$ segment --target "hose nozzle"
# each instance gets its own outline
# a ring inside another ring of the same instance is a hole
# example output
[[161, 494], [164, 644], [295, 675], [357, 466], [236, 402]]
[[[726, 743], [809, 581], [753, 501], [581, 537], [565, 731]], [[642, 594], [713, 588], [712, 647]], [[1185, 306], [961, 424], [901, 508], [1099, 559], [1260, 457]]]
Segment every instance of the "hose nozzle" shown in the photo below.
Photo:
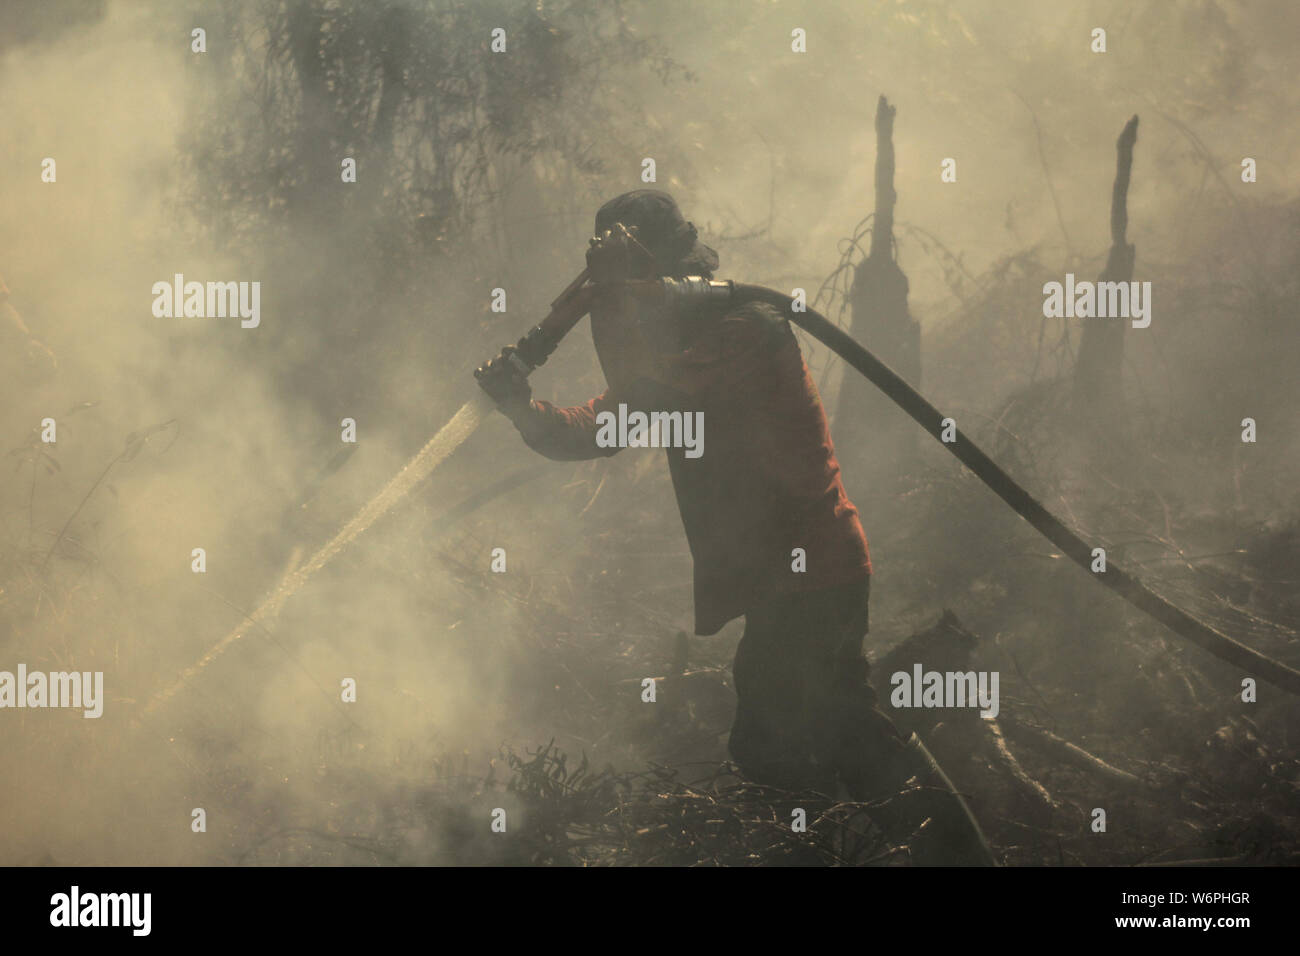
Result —
[[725, 304], [731, 299], [733, 292], [733, 282], [729, 280], [711, 280], [696, 276], [680, 278], [661, 278], [665, 303], [672, 309], [686, 309], [708, 304]]

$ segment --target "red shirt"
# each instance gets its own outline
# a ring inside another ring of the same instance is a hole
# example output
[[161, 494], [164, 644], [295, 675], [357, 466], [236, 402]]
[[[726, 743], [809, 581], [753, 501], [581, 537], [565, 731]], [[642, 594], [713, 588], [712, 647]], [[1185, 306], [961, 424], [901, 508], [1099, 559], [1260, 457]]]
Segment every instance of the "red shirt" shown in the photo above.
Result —
[[[652, 345], [651, 339], [673, 326], [657, 316], [639, 324], [636, 312], [592, 311], [592, 335], [609, 388], [582, 406], [559, 408], [546, 401], [533, 401], [531, 415], [515, 421], [529, 447], [554, 460], [586, 459], [615, 454], [620, 448], [597, 446], [597, 415], [608, 410], [617, 418], [621, 402], [631, 411], [703, 412], [702, 455], [689, 459], [684, 448], [667, 448], [670, 471], [694, 565], [695, 633], [708, 636], [761, 601], [776, 595], [846, 584], [871, 574], [867, 543], [856, 509], [845, 493], [821, 400], [788, 322], [770, 307], [754, 304], [734, 308], [723, 315], [687, 317], [672, 345]], [[796, 571], [795, 548], [803, 549], [806, 571]]]

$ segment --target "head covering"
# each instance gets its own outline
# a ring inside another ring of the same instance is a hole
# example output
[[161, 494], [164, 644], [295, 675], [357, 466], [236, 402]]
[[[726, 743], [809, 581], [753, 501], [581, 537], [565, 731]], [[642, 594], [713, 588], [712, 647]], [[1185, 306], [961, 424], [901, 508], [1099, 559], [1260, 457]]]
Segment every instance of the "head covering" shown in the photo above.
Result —
[[595, 234], [599, 236], [618, 222], [628, 227], [637, 227], [637, 239], [650, 250], [659, 264], [661, 275], [676, 276], [696, 275], [711, 277], [720, 264], [717, 253], [699, 240], [696, 227], [686, 220], [672, 197], [663, 191], [644, 189], [625, 193], [605, 203], [596, 214]]

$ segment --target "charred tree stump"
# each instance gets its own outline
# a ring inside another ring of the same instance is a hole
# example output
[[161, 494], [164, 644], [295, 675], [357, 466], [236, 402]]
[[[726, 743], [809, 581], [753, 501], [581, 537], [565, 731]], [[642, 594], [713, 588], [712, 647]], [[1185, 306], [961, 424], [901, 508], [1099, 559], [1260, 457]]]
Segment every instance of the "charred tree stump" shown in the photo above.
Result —
[[[1123, 410], [1122, 371], [1123, 349], [1126, 319], [1095, 317], [1084, 319], [1080, 349], [1075, 370], [1075, 406], [1099, 424], [1112, 425]], [[1117, 169], [1113, 188], [1110, 220], [1112, 244], [1099, 282], [1128, 282], [1132, 280], [1135, 258], [1135, 247], [1127, 242], [1127, 199], [1138, 121], [1136, 114], [1127, 123], [1117, 141]]]
[[[869, 256], [856, 267], [850, 299], [852, 335], [916, 388], [921, 384], [920, 327], [910, 316], [907, 301], [910, 284], [894, 258], [893, 239], [894, 211], [897, 196], [894, 187], [895, 160], [892, 133], [896, 109], [881, 95], [876, 113], [877, 153], [875, 172], [875, 211]], [[906, 470], [917, 448], [917, 432], [908, 417], [868, 382], [846, 370], [835, 417], [837, 448], [850, 462], [849, 478], [864, 470], [874, 481]]]

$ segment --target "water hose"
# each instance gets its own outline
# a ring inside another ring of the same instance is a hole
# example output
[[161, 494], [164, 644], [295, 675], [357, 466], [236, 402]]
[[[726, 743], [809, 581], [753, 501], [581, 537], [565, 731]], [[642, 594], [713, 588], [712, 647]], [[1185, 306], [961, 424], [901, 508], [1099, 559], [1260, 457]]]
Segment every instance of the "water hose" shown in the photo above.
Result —
[[[1094, 547], [1068, 528], [957, 428], [952, 442], [941, 438], [947, 418], [909, 384], [833, 322], [813, 309], [796, 310], [794, 298], [763, 286], [699, 279], [662, 280], [666, 283], [694, 283], [674, 294], [683, 297], [728, 302], [733, 306], [751, 301], [769, 304], [822, 343], [870, 381], [977, 476], [988, 487], [1076, 564], [1091, 572]], [[1217, 657], [1292, 694], [1300, 694], [1300, 671], [1250, 648], [1197, 619], [1161, 597], [1108, 559], [1104, 571], [1093, 574], [1097, 580], [1163, 625]]]

